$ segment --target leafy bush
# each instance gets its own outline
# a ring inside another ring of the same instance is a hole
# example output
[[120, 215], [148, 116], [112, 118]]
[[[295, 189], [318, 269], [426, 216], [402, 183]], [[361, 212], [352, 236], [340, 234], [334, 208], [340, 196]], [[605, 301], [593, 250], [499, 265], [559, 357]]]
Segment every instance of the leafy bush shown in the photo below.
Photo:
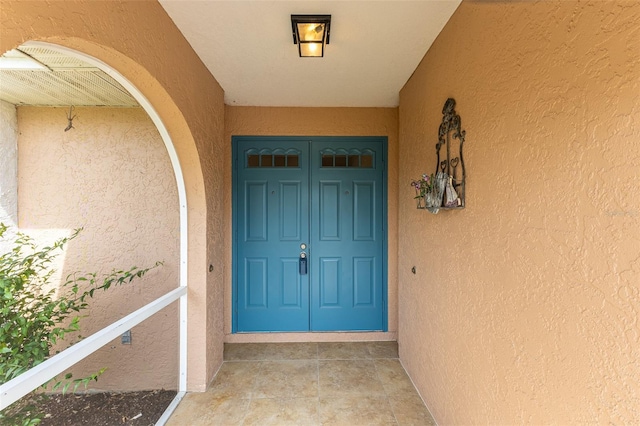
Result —
[[[128, 270], [115, 270], [104, 276], [93, 273], [82, 275], [70, 274], [60, 289], [50, 288], [50, 280], [55, 271], [51, 269], [53, 261], [69, 241], [77, 237], [82, 229], [77, 229], [68, 237], [57, 240], [52, 245], [40, 248], [29, 236], [19, 233], [13, 238], [12, 247], [9, 251], [0, 255], [0, 384], [7, 382], [49, 358], [57, 343], [63, 340], [68, 333], [79, 332], [80, 313], [89, 307], [88, 301], [99, 290], [108, 290], [111, 286], [123, 285], [143, 276], [150, 270], [160, 265], [160, 261], [150, 268], [142, 269], [134, 266]], [[30, 425], [40, 423], [39, 416], [23, 402], [18, 401], [0, 414], [0, 423]], [[69, 373], [62, 379], [53, 378], [53, 390], [60, 389], [65, 392], [72, 387], [75, 392], [80, 385], [88, 386], [89, 382], [97, 379], [105, 369], [86, 377], [75, 379]], [[7, 227], [0, 222], [0, 241], [4, 240]]]

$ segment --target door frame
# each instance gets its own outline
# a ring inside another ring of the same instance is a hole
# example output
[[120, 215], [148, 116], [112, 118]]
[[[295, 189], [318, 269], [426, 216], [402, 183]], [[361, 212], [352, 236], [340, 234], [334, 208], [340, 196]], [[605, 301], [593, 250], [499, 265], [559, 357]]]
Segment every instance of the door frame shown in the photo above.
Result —
[[[239, 155], [237, 147], [239, 141], [281, 141], [289, 143], [307, 143], [317, 141], [329, 141], [368, 142], [372, 141], [381, 142], [382, 148], [382, 183], [381, 194], [383, 198], [382, 203], [383, 207], [381, 224], [382, 246], [382, 326], [382, 332], [387, 332], [389, 315], [388, 302], [388, 228], [388, 137], [384, 136], [275, 136], [243, 135], [231, 137], [232, 159], [232, 254], [231, 274], [232, 282], [231, 318], [232, 334], [237, 334], [237, 296], [238, 292], [237, 279], [238, 235], [238, 221], [237, 217], [238, 195], [238, 167]], [[348, 331], [353, 332], [370, 332], [368, 331]], [[318, 333], [310, 331], [305, 333]]]

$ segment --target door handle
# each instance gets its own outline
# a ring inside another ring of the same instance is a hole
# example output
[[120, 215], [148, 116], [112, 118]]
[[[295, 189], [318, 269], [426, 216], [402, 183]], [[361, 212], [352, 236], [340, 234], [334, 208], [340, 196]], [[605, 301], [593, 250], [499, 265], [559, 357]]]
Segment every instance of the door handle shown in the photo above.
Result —
[[300, 275], [306, 275], [308, 270], [306, 253], [301, 251], [299, 261], [299, 271]]

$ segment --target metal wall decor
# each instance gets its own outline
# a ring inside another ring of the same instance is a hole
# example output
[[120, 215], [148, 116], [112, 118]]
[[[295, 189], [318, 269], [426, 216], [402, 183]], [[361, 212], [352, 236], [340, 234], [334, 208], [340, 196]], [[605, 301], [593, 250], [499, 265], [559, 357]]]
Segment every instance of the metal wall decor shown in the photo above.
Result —
[[[436, 145], [437, 158], [436, 171], [446, 172], [452, 182], [453, 187], [456, 191], [458, 196], [455, 205], [446, 205], [446, 198], [443, 202], [445, 207], [452, 208], [464, 208], [465, 204], [465, 191], [466, 171], [463, 156], [463, 145], [465, 141], [466, 131], [461, 129], [461, 119], [459, 114], [455, 110], [456, 101], [452, 98], [448, 98], [443, 108], [443, 118], [439, 128], [438, 141]], [[456, 154], [455, 147], [452, 153], [452, 147], [453, 143], [452, 138], [458, 140], [458, 144], [457, 157], [451, 157]], [[444, 144], [446, 147], [446, 159], [441, 160], [440, 150]], [[460, 173], [458, 173], [458, 165], [460, 168]]]
[[443, 115], [438, 134], [438, 141], [436, 145], [436, 152], [437, 156], [435, 173], [430, 176], [422, 175], [426, 184], [415, 180], [412, 185], [417, 188], [418, 209], [426, 209], [435, 214], [441, 209], [448, 210], [461, 209], [465, 207], [465, 194], [466, 172], [463, 155], [463, 148], [466, 133], [461, 127], [461, 119], [455, 110], [456, 101], [452, 98], [447, 98], [442, 111]]

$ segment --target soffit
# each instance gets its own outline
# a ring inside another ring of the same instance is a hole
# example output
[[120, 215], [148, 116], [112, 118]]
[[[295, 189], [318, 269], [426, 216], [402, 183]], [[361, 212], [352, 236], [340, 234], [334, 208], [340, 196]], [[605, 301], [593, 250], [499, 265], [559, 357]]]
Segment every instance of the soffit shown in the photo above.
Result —
[[[42, 64], [47, 68], [39, 70], [12, 70], [0, 69], [0, 100], [16, 105], [45, 106], [98, 106], [121, 107], [135, 107], [139, 106], [133, 97], [116, 81], [104, 72], [81, 60], [56, 51], [40, 47], [22, 46], [17, 49]], [[4, 55], [11, 54], [12, 50]]]

